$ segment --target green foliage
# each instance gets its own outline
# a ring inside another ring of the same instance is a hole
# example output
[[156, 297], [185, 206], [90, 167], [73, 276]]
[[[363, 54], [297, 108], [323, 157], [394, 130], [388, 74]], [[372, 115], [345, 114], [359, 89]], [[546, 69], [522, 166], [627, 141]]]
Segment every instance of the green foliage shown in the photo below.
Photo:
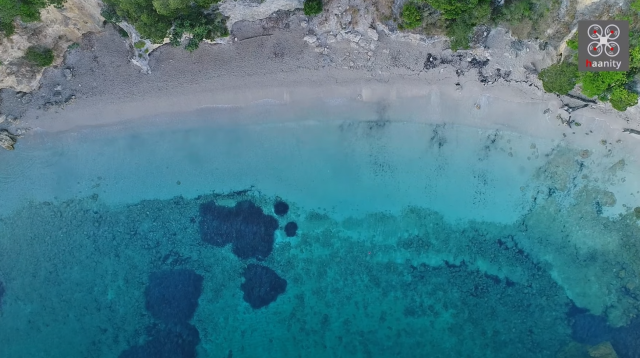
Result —
[[174, 45], [179, 45], [184, 34], [191, 34], [190, 39], [185, 47], [190, 51], [196, 50], [203, 39], [211, 39], [222, 36], [228, 36], [228, 31], [226, 27], [226, 19], [217, 11], [208, 11], [211, 6], [219, 1], [217, 0], [104, 0], [106, 7], [112, 7], [118, 17], [111, 17], [117, 19], [125, 19], [135, 27], [142, 37], [150, 40], [155, 43], [161, 43], [168, 36]]
[[313, 16], [321, 13], [323, 9], [323, 7], [322, 0], [306, 0], [304, 1], [303, 10], [305, 15], [308, 16]]
[[554, 64], [544, 69], [538, 74], [538, 78], [543, 82], [543, 87], [546, 92], [555, 93], [565, 95], [575, 87], [578, 75], [578, 68], [576, 64], [563, 62], [563, 63]]
[[414, 2], [408, 2], [404, 4], [401, 14], [403, 28], [408, 29], [413, 29], [419, 27], [422, 23], [423, 17], [422, 12]]
[[40, 10], [50, 5], [53, 5], [60, 8], [65, 0], [0, 0], [0, 32], [3, 32], [7, 36], [12, 35], [15, 31], [13, 21], [17, 18], [24, 22], [34, 22], [40, 20]]
[[124, 38], [128, 38], [129, 36], [128, 32], [121, 27], [119, 26], [117, 26], [117, 30], [120, 36]]
[[638, 102], [638, 94], [631, 92], [621, 86], [613, 88], [609, 100], [613, 108], [619, 111], [625, 111], [628, 107], [636, 105]]
[[470, 46], [470, 39], [474, 26], [464, 21], [454, 21], [447, 29], [447, 35], [450, 40], [451, 51], [456, 51], [459, 49], [468, 49]]
[[112, 6], [120, 18], [125, 19], [129, 22], [134, 25], [137, 30], [144, 38], [148, 38], [155, 43], [162, 43], [172, 25], [172, 18], [158, 14], [153, 6], [152, 0], [105, 0], [105, 5]]
[[67, 49], [70, 50], [72, 50], [80, 47], [80, 44], [73, 42], [75, 43], [70, 44]]
[[185, 47], [188, 51], [192, 52], [199, 47], [199, 43], [205, 39], [212, 40], [218, 37], [228, 36], [228, 31], [225, 24], [225, 19], [221, 14], [217, 13], [209, 15], [204, 15], [198, 11], [193, 11], [182, 16], [175, 20], [173, 29], [171, 30], [170, 41], [175, 46], [179, 46], [182, 38], [185, 33], [191, 35]]
[[45, 67], [49, 66], [53, 63], [54, 57], [53, 51], [48, 48], [37, 46], [30, 46], [27, 50], [24, 56], [26, 60], [35, 65], [41, 67]]
[[168, 16], [179, 14], [182, 9], [187, 8], [191, 4], [191, 0], [152, 0], [153, 7], [157, 12], [158, 14]]
[[108, 4], [103, 7], [101, 11], [101, 16], [106, 19], [104, 20], [111, 23], [116, 24], [122, 21], [121, 17], [117, 12], [114, 6]]
[[630, 50], [630, 67], [631, 69], [640, 70], [640, 46], [639, 46]]
[[573, 50], [576, 51], [578, 50], [578, 36], [577, 32], [576, 32], [573, 37], [566, 42], [567, 46], [568, 47]]
[[137, 49], [141, 49], [145, 47], [146, 46], [146, 42], [142, 40], [140, 40], [134, 43], [134, 47]]
[[624, 84], [628, 81], [626, 72], [602, 71], [604, 72], [582, 72], [579, 81], [582, 86], [582, 93], [586, 96], [591, 97], [598, 96], [602, 98], [606, 98], [606, 91], [612, 87]]
[[427, 3], [437, 10], [441, 12], [443, 18], [448, 19], [455, 19], [459, 17], [464, 13], [471, 11], [478, 5], [479, 0], [425, 0]]
[[498, 22], [505, 22], [514, 25], [527, 19], [532, 20], [535, 14], [534, 7], [534, 3], [529, 0], [516, 0], [512, 1], [507, 1], [502, 7], [498, 8], [494, 19]]
[[630, 4], [630, 8], [635, 11], [638, 12], [640, 12], [640, 0], [635, 0]]
[[447, 28], [447, 35], [450, 39], [452, 51], [456, 51], [459, 49], [469, 49], [470, 41], [474, 28], [479, 25], [486, 23], [490, 20], [491, 12], [490, 0], [480, 0], [476, 7], [472, 10], [465, 11], [457, 18], [450, 21]]

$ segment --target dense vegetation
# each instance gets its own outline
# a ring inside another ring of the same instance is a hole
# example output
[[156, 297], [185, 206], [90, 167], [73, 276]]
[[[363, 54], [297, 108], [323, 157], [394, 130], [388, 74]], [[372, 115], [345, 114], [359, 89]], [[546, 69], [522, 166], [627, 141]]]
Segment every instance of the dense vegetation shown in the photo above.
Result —
[[188, 35], [188, 40], [185, 46], [187, 50], [192, 51], [198, 48], [200, 42], [206, 39], [210, 40], [229, 35], [226, 26], [226, 18], [211, 8], [218, 0], [106, 0], [102, 14], [107, 21], [116, 23], [124, 19], [133, 25], [143, 38], [149, 39], [155, 43], [161, 43], [165, 38], [169, 37], [173, 45], [179, 46], [184, 35]]
[[37, 46], [30, 46], [27, 50], [24, 56], [26, 60], [35, 65], [41, 67], [45, 67], [49, 66], [53, 63], [54, 57], [53, 51], [49, 48]]
[[563, 62], [546, 68], [541, 71], [538, 76], [543, 83], [543, 87], [546, 92], [559, 93], [557, 94], [565, 95], [575, 87], [576, 82], [578, 75], [578, 66], [573, 63]]
[[419, 7], [419, 4], [410, 1], [404, 4], [401, 14], [402, 21], [400, 25], [405, 29], [413, 29], [419, 27], [422, 23], [423, 18], [422, 13]]
[[322, 0], [306, 0], [304, 1], [303, 10], [305, 15], [308, 16], [313, 16], [321, 13], [323, 8]]
[[619, 14], [617, 18], [629, 21], [630, 27], [630, 70], [625, 72], [614, 71], [594, 72], [578, 72], [577, 60], [578, 40], [576, 35], [567, 41], [567, 47], [571, 50], [564, 61], [553, 65], [541, 71], [538, 77], [542, 81], [545, 91], [561, 94], [565, 94], [572, 90], [576, 84], [580, 85], [581, 93], [588, 97], [596, 97], [603, 101], [609, 101], [614, 109], [622, 111], [638, 103], [638, 94], [633, 90], [632, 86], [634, 79], [640, 72], [640, 0], [636, 0], [632, 3], [629, 12]]
[[444, 20], [444, 27], [447, 35], [451, 40], [451, 47], [453, 51], [460, 49], [468, 49], [475, 27], [481, 25], [495, 25], [500, 24], [509, 27], [516, 27], [529, 22], [529, 28], [535, 28], [536, 24], [548, 13], [555, 0], [505, 0], [505, 4], [498, 6], [493, 0], [412, 0], [403, 7], [400, 24], [402, 28], [411, 29], [423, 26], [423, 30], [428, 30], [424, 25], [424, 15], [430, 9], [437, 10], [440, 18]]
[[13, 23], [13, 21], [17, 18], [24, 22], [34, 22], [40, 20], [40, 10], [50, 5], [58, 6], [62, 6], [64, 0], [0, 0], [0, 33], [4, 33], [4, 35], [9, 36], [13, 34], [15, 30]]

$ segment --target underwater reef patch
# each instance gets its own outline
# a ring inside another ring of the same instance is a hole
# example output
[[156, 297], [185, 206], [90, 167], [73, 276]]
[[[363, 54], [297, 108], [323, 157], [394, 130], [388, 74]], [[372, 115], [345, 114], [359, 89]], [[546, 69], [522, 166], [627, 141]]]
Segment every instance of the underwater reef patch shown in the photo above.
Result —
[[198, 305], [198, 300], [202, 292], [203, 277], [194, 271], [186, 269], [180, 269], [176, 270], [161, 271], [150, 273], [149, 282], [145, 290], [145, 306], [147, 310], [156, 319], [165, 323], [186, 323], [192, 318]]
[[294, 222], [289, 222], [285, 225], [284, 230], [287, 237], [295, 237], [298, 229], [298, 225]]
[[228, 244], [232, 244], [232, 252], [241, 259], [255, 258], [262, 261], [272, 253], [275, 232], [279, 226], [276, 218], [270, 215], [264, 214], [263, 210], [250, 201], [239, 201], [234, 207], [229, 207], [218, 205], [213, 201], [205, 203], [200, 206], [200, 223], [199, 223], [201, 239], [206, 242], [218, 247], [222, 247]]
[[571, 338], [578, 343], [595, 346], [605, 342], [610, 342], [618, 357], [621, 358], [640, 358], [640, 319], [636, 318], [629, 325], [616, 328], [611, 327], [604, 316], [593, 315], [582, 309], [578, 309], [574, 306], [569, 310], [568, 315], [571, 327]]
[[614, 331], [608, 324], [606, 318], [588, 313], [580, 313], [571, 318], [570, 323], [572, 332], [571, 335], [574, 340], [579, 343], [594, 346], [603, 342], [610, 340], [614, 333]]
[[166, 325], [154, 325], [148, 328], [148, 336], [151, 338], [143, 344], [129, 348], [120, 354], [118, 358], [195, 358], [197, 354], [196, 348], [200, 341], [199, 331], [193, 325], [186, 323]]
[[277, 201], [274, 205], [274, 213], [279, 216], [283, 216], [287, 214], [289, 210], [289, 205], [286, 203], [282, 201]]
[[268, 267], [256, 264], [249, 264], [246, 268], [243, 275], [246, 280], [241, 285], [241, 289], [244, 293], [243, 298], [245, 302], [249, 303], [253, 309], [259, 309], [268, 305], [276, 300], [278, 296], [282, 294], [286, 291], [287, 281], [279, 276], [276, 272]]
[[611, 343], [619, 358], [640, 358], [640, 318], [635, 318], [629, 325], [616, 329], [616, 333], [611, 340]]

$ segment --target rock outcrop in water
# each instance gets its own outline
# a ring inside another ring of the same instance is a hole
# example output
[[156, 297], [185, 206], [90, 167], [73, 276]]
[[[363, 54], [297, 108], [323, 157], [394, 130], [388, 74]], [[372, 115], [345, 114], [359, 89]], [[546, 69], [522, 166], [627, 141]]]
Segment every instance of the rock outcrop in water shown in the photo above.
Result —
[[296, 236], [298, 228], [298, 225], [294, 222], [289, 222], [285, 225], [284, 230], [287, 237], [292, 237]]
[[275, 271], [265, 266], [254, 264], [249, 264], [244, 271], [245, 282], [241, 285], [241, 289], [244, 293], [243, 297], [244, 301], [250, 304], [253, 309], [259, 309], [268, 305], [276, 300], [278, 296], [282, 294], [286, 291], [287, 281], [279, 276]]
[[202, 292], [202, 285], [204, 277], [192, 270], [183, 269], [178, 270], [154, 272], [150, 276], [149, 283], [145, 291], [145, 304], [146, 308], [154, 318], [162, 322], [171, 324], [188, 322], [193, 316], [198, 306], [198, 300]]
[[199, 331], [193, 325], [186, 323], [162, 326], [153, 326], [148, 329], [148, 334], [151, 338], [142, 345], [131, 347], [119, 355], [119, 358], [195, 358], [197, 355], [196, 348], [200, 341]]
[[234, 207], [219, 206], [214, 201], [200, 205], [200, 233], [202, 240], [215, 246], [222, 247], [231, 244], [233, 253], [241, 259], [255, 258], [261, 261], [272, 253], [274, 241], [274, 234], [278, 227], [278, 221], [272, 216], [264, 214], [263, 210], [251, 202], [246, 200], [238, 202]]
[[277, 201], [274, 205], [274, 213], [279, 216], [283, 216], [287, 214], [289, 210], [289, 205], [286, 203], [282, 201]]
[[7, 150], [13, 150], [15, 144], [17, 140], [17, 136], [11, 134], [8, 130], [4, 129], [0, 129], [0, 147], [1, 147]]

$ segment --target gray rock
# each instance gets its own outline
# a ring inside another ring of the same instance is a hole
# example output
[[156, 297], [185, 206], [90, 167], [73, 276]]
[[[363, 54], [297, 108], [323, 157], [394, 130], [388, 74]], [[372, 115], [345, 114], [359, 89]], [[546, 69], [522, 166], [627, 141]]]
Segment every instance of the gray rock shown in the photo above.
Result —
[[67, 80], [71, 80], [73, 78], [73, 74], [71, 69], [69, 68], [65, 68], [63, 71], [63, 73], [65, 77]]
[[11, 134], [8, 130], [4, 129], [0, 129], [0, 147], [1, 147], [7, 150], [14, 150], [14, 146], [17, 140], [17, 136]]
[[28, 93], [23, 96], [22, 95], [21, 101], [23, 104], [27, 104], [32, 102], [33, 96], [29, 93]]
[[525, 45], [523, 41], [521, 40], [515, 40], [510, 43], [511, 50], [512, 49], [519, 52], [524, 50], [525, 49]]

